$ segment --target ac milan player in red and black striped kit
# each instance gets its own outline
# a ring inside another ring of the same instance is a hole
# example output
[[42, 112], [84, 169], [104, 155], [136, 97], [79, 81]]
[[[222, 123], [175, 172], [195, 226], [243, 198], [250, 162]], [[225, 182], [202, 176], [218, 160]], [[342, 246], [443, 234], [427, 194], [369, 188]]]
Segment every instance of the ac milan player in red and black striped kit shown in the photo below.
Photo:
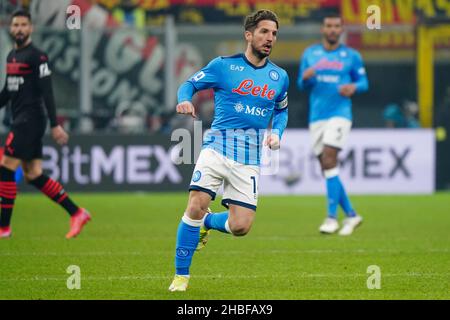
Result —
[[12, 104], [13, 124], [5, 143], [4, 152], [0, 167], [0, 195], [1, 199], [0, 232], [0, 238], [7, 238], [11, 236], [10, 222], [17, 191], [15, 172], [21, 164], [26, 181], [36, 187], [54, 201], [61, 205], [70, 215], [70, 229], [65, 238], [72, 238], [78, 235], [83, 227], [90, 219], [89, 213], [84, 209], [79, 207], [69, 198], [62, 185], [42, 173], [42, 138], [47, 128], [47, 116], [50, 121], [51, 135], [58, 144], [62, 145], [67, 143], [69, 137], [62, 127], [57, 124], [56, 113], [51, 81], [51, 72], [49, 68], [47, 55], [32, 45], [30, 36], [33, 30], [30, 14], [23, 10], [19, 10], [12, 14], [10, 29], [11, 35], [15, 43], [14, 48], [7, 57], [7, 76], [4, 88], [0, 94], [0, 107], [4, 106], [10, 100]]

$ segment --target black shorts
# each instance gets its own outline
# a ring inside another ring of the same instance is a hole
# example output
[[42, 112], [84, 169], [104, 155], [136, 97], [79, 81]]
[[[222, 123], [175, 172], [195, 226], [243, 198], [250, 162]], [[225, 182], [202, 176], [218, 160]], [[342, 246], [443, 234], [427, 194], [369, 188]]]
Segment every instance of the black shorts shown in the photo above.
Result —
[[6, 139], [4, 151], [4, 154], [8, 156], [27, 161], [35, 159], [42, 159], [43, 153], [42, 155], [43, 144], [42, 139], [46, 129], [46, 121], [41, 121], [39, 122], [25, 122], [17, 125], [13, 125]]

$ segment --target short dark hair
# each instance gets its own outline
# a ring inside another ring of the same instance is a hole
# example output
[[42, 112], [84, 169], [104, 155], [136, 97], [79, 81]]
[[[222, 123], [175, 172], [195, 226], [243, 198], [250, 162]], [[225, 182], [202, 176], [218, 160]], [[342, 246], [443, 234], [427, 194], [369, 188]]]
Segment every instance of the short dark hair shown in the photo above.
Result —
[[31, 15], [27, 10], [21, 8], [14, 11], [11, 16], [11, 23], [13, 19], [13, 18], [18, 17], [24, 17], [28, 18], [30, 22], [32, 22]]
[[341, 17], [340, 13], [336, 12], [328, 12], [324, 14], [323, 13], [323, 17], [322, 21], [324, 24], [325, 20], [326, 19], [332, 18], [331, 19], [335, 18], [343, 20], [342, 19], [342, 15]]
[[275, 22], [278, 29], [279, 25], [279, 24], [277, 15], [273, 12], [269, 10], [259, 10], [246, 17], [244, 23], [244, 27], [245, 31], [249, 31], [253, 32], [257, 26], [260, 21], [265, 20], [270, 20]]

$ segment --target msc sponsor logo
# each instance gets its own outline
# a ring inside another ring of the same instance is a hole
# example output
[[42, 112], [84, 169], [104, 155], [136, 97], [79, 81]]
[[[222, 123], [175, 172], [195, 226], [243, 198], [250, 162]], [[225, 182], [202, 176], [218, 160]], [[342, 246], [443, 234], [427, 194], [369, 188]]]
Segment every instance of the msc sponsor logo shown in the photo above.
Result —
[[317, 80], [318, 82], [329, 83], [339, 83], [340, 79], [340, 76], [336, 75], [319, 75], [317, 76]]
[[265, 117], [268, 113], [268, 109], [264, 108], [246, 105], [245, 106], [241, 103], [239, 101], [234, 107], [236, 112], [239, 113], [243, 113], [252, 115], [256, 116]]
[[242, 113], [240, 112], [244, 111], [245, 108], [243, 104], [239, 102], [240, 103], [235, 104], [234, 109], [235, 107], [235, 111], [238, 113]]

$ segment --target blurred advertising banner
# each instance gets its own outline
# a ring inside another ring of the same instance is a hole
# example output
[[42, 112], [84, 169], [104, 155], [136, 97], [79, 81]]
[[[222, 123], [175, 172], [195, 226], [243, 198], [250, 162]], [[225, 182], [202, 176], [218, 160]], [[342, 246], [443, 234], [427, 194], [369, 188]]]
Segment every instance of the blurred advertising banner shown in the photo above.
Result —
[[[348, 192], [354, 194], [428, 194], [435, 191], [435, 142], [434, 131], [425, 129], [397, 129], [393, 130], [383, 129], [356, 129], [351, 132], [346, 146], [340, 154], [340, 176]], [[299, 129], [287, 129], [283, 137], [279, 157], [279, 169], [277, 175], [261, 175], [259, 188], [260, 194], [325, 194], [325, 182], [322, 176], [318, 161], [312, 153], [309, 131]]]
[[342, 16], [347, 24], [365, 24], [368, 16], [367, 11], [368, 7], [372, 5], [378, 6], [382, 13], [382, 17], [383, 25], [402, 24], [411, 24], [415, 23], [419, 20], [425, 22], [440, 22], [449, 21], [450, 17], [449, 2], [446, 0], [428, 0], [424, 1], [400, 0], [340, 0], [340, 9]]
[[[419, 20], [423, 22], [448, 22], [450, 18], [449, 4], [447, 0], [427, 0], [423, 1], [403, 0], [267, 0], [130, 0], [99, 0], [95, 1], [85, 0], [29, 0], [27, 1], [33, 13], [40, 12], [47, 16], [51, 16], [53, 21], [59, 21], [63, 23], [65, 10], [58, 10], [58, 8], [65, 8], [69, 5], [76, 5], [80, 7], [83, 15], [92, 11], [96, 11], [95, 15], [100, 18], [102, 10], [109, 13], [108, 23], [125, 23], [137, 26], [154, 25], [162, 24], [167, 16], [172, 15], [178, 23], [199, 25], [204, 24], [242, 23], [243, 18], [254, 11], [261, 9], [268, 9], [276, 12], [282, 25], [289, 25], [309, 21], [320, 21], [325, 12], [340, 12], [347, 24], [365, 25], [368, 16], [367, 8], [373, 4], [381, 8], [383, 25], [402, 24], [412, 24]], [[63, 15], [56, 17], [58, 11]]]
[[[61, 147], [54, 144], [49, 136], [44, 138], [43, 161], [43, 168], [48, 175], [64, 184], [68, 191], [102, 192], [107, 191], [123, 192], [132, 191], [187, 191], [192, 175], [194, 164], [175, 164], [173, 155], [178, 153], [176, 146], [179, 142], [172, 142], [170, 135], [137, 135], [99, 134], [97, 135], [72, 135], [68, 146]], [[434, 131], [425, 129], [356, 129], [351, 132], [347, 145], [340, 154], [340, 176], [349, 192], [363, 194], [397, 194], [432, 193], [435, 189], [435, 142]], [[300, 129], [287, 129], [283, 137], [282, 146], [279, 152], [271, 154], [271, 161], [267, 161], [267, 149], [263, 154], [263, 158], [259, 189], [260, 194], [324, 194], [325, 185], [317, 160], [311, 151], [309, 131]], [[34, 190], [22, 183], [18, 185], [21, 191]], [[5, 139], [4, 135], [1, 140], [3, 145]]]
[[[188, 1], [174, 0], [101, 0], [94, 1], [86, 0], [29, 0], [29, 5], [33, 12], [41, 12], [47, 16], [53, 16], [51, 20], [55, 20], [59, 8], [65, 8], [69, 5], [76, 5], [81, 8], [82, 14], [95, 15], [101, 19], [102, 11], [108, 12], [111, 18], [108, 23], [114, 22], [131, 24], [136, 26], [161, 25], [167, 16], [173, 16], [178, 23], [198, 25], [207, 24], [242, 23], [244, 17], [259, 9], [269, 9], [275, 11], [283, 25], [290, 25], [301, 22], [319, 20], [325, 11], [337, 11], [340, 5], [341, 0], [222, 0], [192, 0]], [[63, 22], [62, 16], [59, 21]], [[66, 10], [60, 12], [64, 14]]]
[[[43, 161], [44, 172], [64, 185], [68, 191], [98, 192], [109, 191], [121, 192], [134, 191], [187, 191], [194, 167], [190, 165], [175, 165], [171, 158], [172, 143], [169, 135], [131, 135], [106, 134], [102, 135], [71, 135], [69, 145], [62, 147], [55, 145], [49, 136], [44, 138]], [[23, 182], [19, 186], [20, 190], [28, 191], [33, 190]], [[2, 143], [5, 141], [3, 136]]]

